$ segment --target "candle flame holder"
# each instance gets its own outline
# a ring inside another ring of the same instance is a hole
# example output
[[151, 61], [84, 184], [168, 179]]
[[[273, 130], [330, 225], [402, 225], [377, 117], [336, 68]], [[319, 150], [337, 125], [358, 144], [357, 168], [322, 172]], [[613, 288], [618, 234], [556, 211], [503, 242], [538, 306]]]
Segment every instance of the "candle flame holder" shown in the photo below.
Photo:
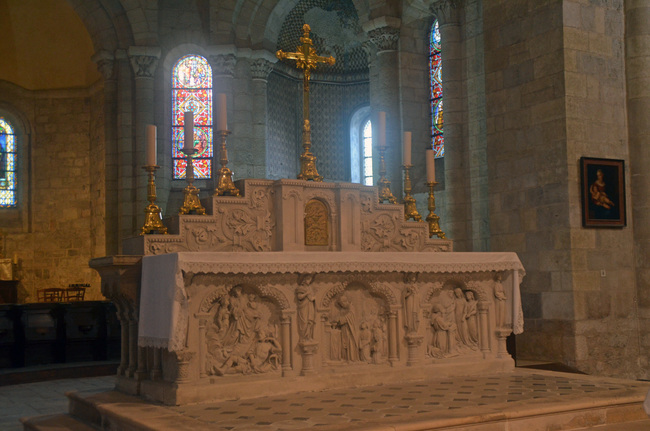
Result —
[[434, 181], [432, 182], [428, 182], [426, 183], [429, 188], [428, 205], [429, 215], [425, 218], [429, 225], [429, 238], [433, 237], [434, 235], [441, 239], [446, 239], [446, 235], [440, 228], [439, 223], [440, 217], [434, 213], [436, 207], [435, 203], [434, 188], [439, 182]]
[[155, 171], [160, 167], [156, 165], [143, 166], [143, 169], [148, 172], [148, 181], [147, 196], [149, 203], [145, 209], [145, 221], [143, 227], [141, 228], [140, 235], [156, 233], [163, 234], [168, 234], [167, 229], [162, 222], [161, 209], [155, 204], [156, 198], [155, 175]]
[[188, 184], [184, 190], [184, 202], [179, 211], [179, 215], [188, 214], [192, 214], [205, 215], [205, 209], [201, 204], [199, 197], [198, 197], [200, 190], [193, 185], [194, 178], [193, 163], [193, 156], [197, 149], [193, 148], [189, 149], [183, 148], [181, 151], [185, 154], [187, 159], [186, 170], [186, 180]]
[[220, 130], [216, 132], [219, 134], [221, 142], [220, 157], [220, 161], [221, 167], [218, 172], [218, 182], [214, 194], [216, 196], [221, 196], [225, 195], [234, 196], [240, 196], [240, 192], [234, 184], [232, 180], [232, 172], [228, 167], [227, 169], [228, 160], [226, 144], [226, 138], [231, 132], [227, 130]]
[[412, 187], [410, 176], [410, 170], [412, 167], [412, 165], [403, 165], [404, 173], [404, 215], [405, 221], [412, 219], [415, 221], [422, 221], [422, 219], [416, 208], [416, 202], [415, 198], [411, 195]]
[[379, 203], [384, 203], [387, 201], [393, 204], [397, 204], [397, 201], [390, 189], [391, 182], [386, 178], [386, 167], [384, 155], [386, 148], [383, 146], [377, 146], [380, 158], [379, 163], [379, 171], [378, 190]]

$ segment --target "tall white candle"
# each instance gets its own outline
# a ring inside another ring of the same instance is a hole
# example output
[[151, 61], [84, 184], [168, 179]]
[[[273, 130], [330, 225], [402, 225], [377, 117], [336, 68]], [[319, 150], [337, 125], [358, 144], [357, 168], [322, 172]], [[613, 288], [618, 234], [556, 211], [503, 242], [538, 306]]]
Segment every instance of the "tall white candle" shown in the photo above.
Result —
[[378, 126], [379, 136], [378, 143], [379, 147], [384, 148], [386, 147], [386, 112], [383, 111], [379, 111], [379, 122]]
[[184, 149], [190, 151], [194, 148], [194, 120], [193, 115], [194, 117], [193, 111], [186, 111], [184, 114]]
[[431, 149], [427, 149], [426, 152], [426, 158], [427, 178], [427, 182], [435, 182], [435, 162], [434, 151]]
[[403, 133], [403, 164], [406, 165], [411, 165], [411, 132], [408, 132], [408, 131]]
[[227, 109], [226, 94], [220, 92], [217, 96], [219, 110], [218, 108], [217, 126], [217, 130], [227, 130]]
[[153, 166], [157, 165], [157, 129], [155, 125], [146, 125], [146, 143], [147, 141], [146, 150], [146, 166]]

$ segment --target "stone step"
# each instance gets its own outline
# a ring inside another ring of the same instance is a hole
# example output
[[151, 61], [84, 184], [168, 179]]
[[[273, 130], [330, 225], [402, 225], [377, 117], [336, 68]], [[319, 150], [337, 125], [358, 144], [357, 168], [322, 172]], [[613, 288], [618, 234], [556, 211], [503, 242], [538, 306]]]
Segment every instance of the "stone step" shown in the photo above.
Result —
[[50, 415], [31, 418], [25, 418], [21, 419], [24, 431], [95, 431], [99, 430], [100, 428], [88, 425], [80, 420], [65, 414], [59, 414], [55, 415]]

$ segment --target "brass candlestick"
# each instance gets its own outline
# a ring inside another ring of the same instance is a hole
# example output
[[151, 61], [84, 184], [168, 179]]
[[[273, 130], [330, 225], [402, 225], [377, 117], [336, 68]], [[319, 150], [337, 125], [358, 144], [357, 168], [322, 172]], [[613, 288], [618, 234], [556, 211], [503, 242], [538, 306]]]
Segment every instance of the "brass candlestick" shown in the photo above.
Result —
[[148, 192], [147, 198], [149, 202], [145, 209], [145, 221], [140, 233], [142, 235], [154, 233], [167, 234], [167, 228], [162, 224], [161, 209], [155, 203], [156, 199], [155, 172], [160, 167], [156, 165], [147, 165], [142, 168], [149, 173], [147, 193]]
[[441, 231], [439, 224], [440, 217], [434, 213], [436, 207], [435, 203], [434, 188], [439, 182], [434, 181], [432, 182], [428, 182], [426, 183], [429, 188], [428, 206], [429, 213], [425, 220], [429, 223], [429, 236], [432, 237], [435, 235], [439, 238], [443, 239], [447, 238], [446, 237], [445, 233]]
[[386, 148], [383, 146], [378, 146], [379, 158], [380, 156], [379, 165], [379, 172], [378, 189], [379, 203], [383, 203], [387, 201], [392, 204], [396, 204], [397, 202], [390, 189], [391, 182], [386, 178], [386, 168], [384, 156], [385, 150]]
[[218, 184], [213, 195], [218, 196], [226, 195], [235, 196], [240, 196], [240, 192], [234, 184], [232, 180], [232, 171], [225, 166], [228, 164], [228, 159], [226, 145], [226, 138], [231, 132], [227, 130], [220, 130], [216, 132], [219, 134], [221, 140], [220, 161], [221, 167], [218, 172]]
[[416, 202], [415, 198], [411, 194], [412, 188], [409, 171], [412, 165], [403, 165], [404, 171], [404, 194], [405, 192], [404, 201], [404, 215], [405, 221], [412, 219], [415, 221], [421, 221], [422, 219], [416, 208]]
[[201, 204], [198, 195], [200, 190], [193, 185], [194, 178], [193, 165], [193, 155], [196, 151], [195, 147], [190, 149], [183, 148], [181, 151], [185, 154], [187, 159], [186, 170], [186, 180], [188, 184], [184, 190], [184, 201], [183, 206], [179, 209], [179, 214], [194, 214], [205, 215], [205, 209]]
[[303, 35], [300, 39], [301, 45], [297, 47], [296, 52], [285, 52], [281, 50], [276, 52], [276, 56], [281, 60], [287, 59], [296, 61], [296, 67], [303, 70], [303, 130], [302, 134], [303, 142], [303, 153], [300, 157], [301, 167], [301, 172], [297, 177], [298, 179], [315, 181], [320, 182], [324, 178], [318, 174], [315, 164], [316, 157], [310, 152], [311, 144], [311, 134], [309, 118], [309, 84], [311, 71], [314, 70], [319, 63], [323, 63], [331, 65], [335, 64], [335, 60], [332, 56], [328, 57], [318, 56], [313, 46], [312, 40], [309, 36], [310, 30], [310, 25], [303, 24]]

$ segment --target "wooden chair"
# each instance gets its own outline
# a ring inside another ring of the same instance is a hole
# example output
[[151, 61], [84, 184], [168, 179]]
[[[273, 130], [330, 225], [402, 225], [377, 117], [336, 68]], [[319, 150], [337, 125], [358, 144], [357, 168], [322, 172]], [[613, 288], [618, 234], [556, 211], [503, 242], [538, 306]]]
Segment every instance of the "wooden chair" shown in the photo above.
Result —
[[86, 288], [84, 287], [70, 287], [65, 290], [65, 297], [66, 301], [83, 301], [85, 296], [85, 292]]
[[37, 296], [38, 302], [58, 302], [62, 301], [63, 297], [63, 289], [57, 288], [47, 288], [43, 289], [37, 289]]

